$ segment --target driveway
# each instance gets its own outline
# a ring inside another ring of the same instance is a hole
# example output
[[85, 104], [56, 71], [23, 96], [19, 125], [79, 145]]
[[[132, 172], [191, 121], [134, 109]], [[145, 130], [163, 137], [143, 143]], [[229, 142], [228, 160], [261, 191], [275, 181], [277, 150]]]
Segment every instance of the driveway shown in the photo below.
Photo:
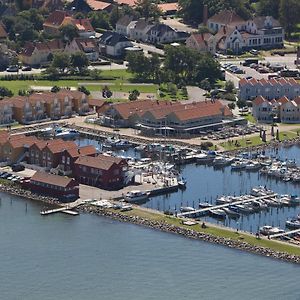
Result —
[[185, 100], [184, 103], [189, 103], [194, 102], [205, 101], [206, 97], [204, 95], [207, 91], [204, 90], [198, 87], [192, 86], [187, 86], [188, 98], [188, 100]]

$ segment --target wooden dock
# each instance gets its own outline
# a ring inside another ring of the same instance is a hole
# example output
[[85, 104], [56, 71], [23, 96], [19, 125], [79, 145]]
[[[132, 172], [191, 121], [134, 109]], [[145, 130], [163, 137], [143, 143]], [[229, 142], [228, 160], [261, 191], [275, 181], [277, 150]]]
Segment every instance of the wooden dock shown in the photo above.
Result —
[[40, 214], [46, 216], [44, 215], [48, 215], [56, 213], [63, 213], [75, 216], [80, 214], [78, 212], [71, 210], [73, 209], [86, 202], [84, 201], [86, 200], [79, 199], [75, 201], [62, 206], [58, 208], [53, 209], [45, 210], [40, 211]]
[[204, 213], [211, 211], [209, 210], [214, 210], [224, 208], [229, 206], [234, 205], [249, 203], [259, 200], [268, 199], [275, 197], [278, 194], [270, 194], [272, 195], [268, 195], [256, 197], [251, 198], [237, 201], [219, 205], [214, 206], [196, 210], [194, 211], [180, 213], [179, 212], [178, 217], [182, 217], [200, 214], [200, 215]]
[[294, 229], [296, 230], [292, 230], [287, 232], [275, 234], [269, 236], [271, 239], [276, 238], [287, 236], [297, 233], [300, 233], [300, 229]]

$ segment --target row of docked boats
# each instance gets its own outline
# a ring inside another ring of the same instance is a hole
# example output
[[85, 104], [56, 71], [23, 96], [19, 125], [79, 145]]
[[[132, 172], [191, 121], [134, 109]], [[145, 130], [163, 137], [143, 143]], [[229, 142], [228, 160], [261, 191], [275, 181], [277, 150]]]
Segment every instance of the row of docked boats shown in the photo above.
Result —
[[292, 161], [288, 162], [275, 162], [268, 166], [264, 166], [260, 171], [260, 174], [275, 178], [286, 182], [290, 181], [296, 183], [300, 183], [300, 168], [295, 165], [297, 164]]

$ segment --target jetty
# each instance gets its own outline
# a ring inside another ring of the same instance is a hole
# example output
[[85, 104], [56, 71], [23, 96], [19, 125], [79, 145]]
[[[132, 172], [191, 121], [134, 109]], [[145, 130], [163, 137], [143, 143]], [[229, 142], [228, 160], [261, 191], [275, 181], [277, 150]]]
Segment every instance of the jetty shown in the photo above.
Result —
[[273, 194], [256, 197], [251, 198], [237, 201], [224, 204], [218, 205], [213, 206], [192, 211], [186, 212], [178, 213], [178, 217], [182, 217], [194, 215], [200, 215], [208, 212], [214, 210], [224, 208], [229, 206], [241, 204], [250, 203], [254, 201], [268, 199], [275, 197], [278, 194]]
[[46, 210], [41, 210], [40, 213], [42, 216], [58, 213], [63, 213], [75, 216], [80, 214], [76, 211], [71, 210], [73, 209], [86, 202], [87, 201], [80, 199], [77, 200], [66, 204], [58, 208]]
[[269, 236], [270, 238], [270, 239], [283, 237], [286, 236], [292, 235], [298, 233], [300, 233], [300, 229], [296, 229], [294, 230], [289, 231], [282, 233], [274, 234]]

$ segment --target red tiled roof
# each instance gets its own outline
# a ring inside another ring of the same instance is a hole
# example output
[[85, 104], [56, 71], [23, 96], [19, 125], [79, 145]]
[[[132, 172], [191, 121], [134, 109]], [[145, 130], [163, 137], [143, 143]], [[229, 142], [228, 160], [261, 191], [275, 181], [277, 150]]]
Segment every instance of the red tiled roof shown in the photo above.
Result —
[[88, 99], [88, 102], [90, 106], [101, 107], [108, 102], [105, 102], [107, 101], [96, 99]]
[[69, 153], [70, 156], [75, 158], [81, 156], [95, 155], [97, 152], [96, 148], [92, 145], [89, 145], [78, 148], [73, 148], [65, 150]]
[[288, 85], [299, 85], [300, 87], [300, 83], [299, 83], [293, 78], [281, 78], [275, 79], [277, 78], [272, 78], [268, 80], [264, 78], [259, 80], [255, 79], [256, 78], [246, 79], [244, 78], [239, 81], [239, 85], [241, 86], [246, 84], [250, 84], [254, 85], [259, 84], [263, 86], [270, 84], [273, 85], [279, 84], [282, 85], [290, 84]]
[[192, 37], [196, 42], [199, 45], [203, 44], [207, 45], [207, 43], [208, 39], [213, 35], [210, 33], [194, 33], [191, 35], [191, 39]]
[[290, 101], [286, 96], [285, 96], [281, 97], [281, 98], [277, 100], [280, 104], [284, 104]]
[[92, 25], [91, 24], [89, 19], [72, 19], [72, 22], [76, 27], [79, 31], [81, 31], [94, 32], [94, 29]]
[[7, 38], [8, 35], [5, 29], [5, 28], [4, 24], [0, 21], [0, 38], [2, 39]]
[[254, 101], [253, 99], [253, 104], [256, 105], [260, 105], [266, 101], [267, 101], [264, 97], [260, 96], [258, 96]]
[[86, 166], [103, 170], [108, 170], [115, 164], [119, 164], [123, 159], [116, 157], [109, 156], [103, 155], [100, 154], [100, 155], [96, 157], [88, 156], [80, 156], [75, 162], [75, 164], [80, 165]]
[[86, 2], [91, 9], [94, 10], [104, 10], [111, 6], [113, 4], [101, 1], [91, 0], [86, 0]]
[[43, 172], [37, 172], [31, 177], [31, 181], [35, 181], [53, 185], [63, 187], [67, 187], [74, 179], [66, 177]]
[[56, 140], [52, 140], [47, 143], [46, 148], [48, 148], [50, 152], [55, 153], [59, 153], [65, 150], [73, 148], [77, 149], [77, 146], [75, 142], [71, 141]]
[[29, 56], [30, 57], [36, 48], [39, 51], [44, 51], [48, 50], [50, 52], [56, 50], [62, 50], [64, 49], [64, 45], [63, 41], [58, 39], [59, 40], [55, 40], [43, 42], [36, 42], [38, 43], [31, 42], [27, 42], [24, 47], [21, 51], [20, 55], [27, 56]]
[[174, 3], [165, 3], [159, 4], [157, 5], [160, 10], [164, 13], [166, 13], [170, 11], [178, 11], [179, 7], [179, 4], [176, 2], [172, 2]]
[[131, 7], [134, 7], [136, 4], [136, 0], [115, 0], [115, 2], [119, 5], [127, 5]]
[[44, 24], [45, 25], [53, 27], [60, 27], [62, 24], [66, 16], [68, 16], [68, 13], [65, 11], [61, 11], [57, 10], [53, 12], [52, 12], [45, 21]]

